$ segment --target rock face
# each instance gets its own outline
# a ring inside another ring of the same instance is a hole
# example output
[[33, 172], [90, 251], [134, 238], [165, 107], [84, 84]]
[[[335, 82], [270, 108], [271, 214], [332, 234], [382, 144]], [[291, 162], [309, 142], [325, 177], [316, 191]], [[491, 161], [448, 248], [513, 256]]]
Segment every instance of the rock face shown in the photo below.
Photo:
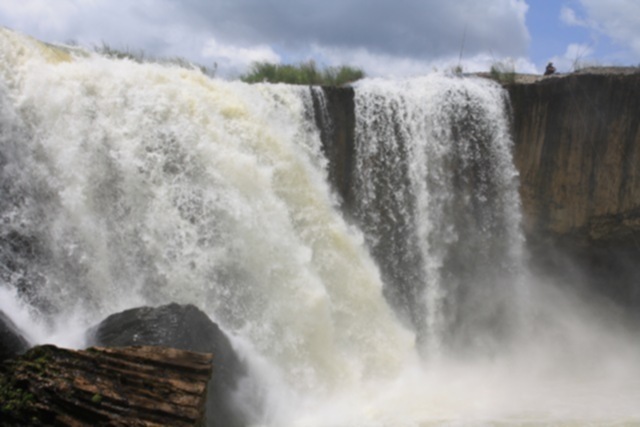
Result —
[[[636, 260], [640, 258], [640, 119], [640, 74], [637, 69], [606, 69], [563, 76], [516, 78], [516, 84], [507, 85], [513, 111], [514, 162], [519, 172], [525, 232], [536, 265], [542, 270], [561, 277], [570, 269], [565, 261], [578, 265], [584, 282], [622, 305], [640, 309], [640, 269]], [[325, 88], [325, 97], [333, 130], [322, 133], [324, 150], [329, 161], [329, 179], [342, 201], [342, 207], [348, 217], [353, 215], [352, 175], [354, 170], [354, 96], [352, 88]]]
[[0, 310], [0, 362], [7, 359], [14, 357], [25, 352], [30, 346], [26, 339], [21, 335], [16, 325]]
[[522, 202], [528, 231], [556, 235], [570, 235], [583, 240], [598, 241], [617, 239], [627, 240], [631, 235], [640, 233], [640, 127], [640, 74], [627, 75], [572, 75], [562, 78], [549, 79], [533, 84], [513, 85], [508, 88], [514, 112], [515, 163], [520, 173]]
[[[640, 131], [640, 72], [633, 74], [579, 74], [536, 80], [532, 83], [514, 84], [507, 86], [513, 109], [513, 128], [516, 147], [513, 159], [520, 173], [521, 195], [527, 232], [561, 236], [570, 235], [583, 240], [596, 241], [628, 239], [631, 234], [640, 234]], [[324, 88], [333, 130], [323, 133], [323, 145], [329, 161], [329, 175], [332, 185], [349, 206], [351, 177], [353, 172], [354, 98], [353, 88]]]
[[558, 255], [580, 265], [584, 273], [583, 280], [625, 306], [640, 307], [640, 285], [636, 279], [640, 273], [636, 260], [640, 255], [640, 120], [640, 73], [579, 74], [546, 79], [533, 84], [516, 84], [507, 87], [512, 102], [515, 149], [514, 160], [520, 173], [520, 189], [527, 236], [539, 265], [544, 269], [561, 270], [566, 268], [566, 264], [558, 261]]
[[326, 110], [316, 95], [314, 101], [316, 123], [321, 131], [321, 137], [323, 150], [329, 162], [328, 167], [329, 180], [339, 196], [346, 211], [350, 212], [353, 207], [353, 180], [355, 156], [355, 115], [354, 90], [350, 87], [332, 87], [328, 86], [322, 88], [326, 105]]
[[106, 425], [113, 426], [192, 426], [202, 425], [207, 384], [211, 374], [212, 356], [175, 349], [154, 347], [104, 348], [91, 348], [85, 351], [75, 351], [62, 349], [52, 346], [42, 346], [34, 348], [19, 358], [5, 362], [0, 368], [0, 416], [3, 426], [49, 425], [66, 426]]
[[156, 308], [144, 307], [127, 310], [110, 316], [91, 331], [90, 341], [93, 345], [116, 347], [138, 345], [173, 347], [184, 350], [208, 353], [213, 354], [214, 372], [209, 387], [206, 406], [207, 418], [207, 427], [230, 427], [246, 425], [243, 415], [232, 399], [232, 394], [238, 386], [238, 382], [245, 373], [245, 368], [234, 351], [228, 338], [208, 316], [193, 305], [170, 304]]

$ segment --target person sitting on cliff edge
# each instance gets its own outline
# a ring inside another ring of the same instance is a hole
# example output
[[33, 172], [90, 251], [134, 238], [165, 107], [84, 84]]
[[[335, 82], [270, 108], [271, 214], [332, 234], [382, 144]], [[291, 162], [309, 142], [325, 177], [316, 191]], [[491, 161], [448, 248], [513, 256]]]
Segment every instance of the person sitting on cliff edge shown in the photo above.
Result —
[[544, 76], [546, 76], [554, 74], [556, 72], [556, 68], [554, 67], [552, 62], [549, 62], [546, 67], [544, 74]]

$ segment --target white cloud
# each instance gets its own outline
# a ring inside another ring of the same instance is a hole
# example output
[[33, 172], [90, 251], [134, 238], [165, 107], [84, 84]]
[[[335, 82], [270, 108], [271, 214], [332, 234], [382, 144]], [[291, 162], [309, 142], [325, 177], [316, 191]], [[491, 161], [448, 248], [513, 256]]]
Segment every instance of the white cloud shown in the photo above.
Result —
[[556, 56], [551, 59], [559, 73], [560, 72], [570, 72], [592, 65], [596, 65], [591, 56], [595, 50], [590, 45], [584, 44], [574, 44], [576, 43], [567, 45], [565, 53], [561, 56]]
[[[65, 42], [71, 40], [85, 44], [99, 44], [103, 41], [112, 45], [119, 45], [145, 49], [147, 44], [155, 39], [161, 39], [168, 29], [167, 25], [173, 12], [165, 0], [156, 0], [127, 3], [119, 5], [117, 1], [101, 0], [61, 0], [53, 2], [46, 0], [20, 0], [0, 2], [0, 22], [9, 27], [48, 42]], [[161, 18], [157, 12], [162, 13]]]
[[593, 49], [589, 45], [583, 44], [570, 44], [567, 48], [564, 56], [569, 59], [576, 61], [580, 61], [588, 57], [593, 53]]
[[[530, 37], [525, 22], [528, 7], [525, 0], [459, 0], [453, 1], [431, 0], [297, 0], [293, 1], [275, 0], [212, 1], [208, 0], [120, 0], [0, 0], [0, 23], [49, 42], [64, 42], [72, 40], [84, 45], [107, 43], [112, 47], [144, 50], [148, 55], [179, 56], [210, 67], [212, 62], [218, 62], [221, 72], [241, 68], [255, 60], [279, 61], [282, 57], [291, 60], [308, 57], [312, 45], [320, 46], [328, 52], [349, 51], [364, 62], [357, 64], [375, 75], [387, 70], [399, 74], [418, 73], [457, 60], [463, 36], [466, 32], [463, 55], [467, 63], [489, 51], [498, 57], [520, 57], [526, 55]], [[374, 58], [384, 58], [385, 64], [375, 63]]]
[[570, 26], [587, 26], [587, 23], [581, 19], [577, 17], [576, 12], [572, 9], [568, 7], [563, 6], [561, 10], [560, 17], [561, 21], [566, 24]]
[[220, 75], [227, 76], [237, 74], [241, 72], [254, 62], [263, 62], [280, 63], [282, 58], [270, 47], [265, 45], [261, 45], [249, 47], [243, 47], [226, 44], [223, 44], [212, 38], [205, 43], [201, 53], [203, 57], [209, 59], [217, 64]]
[[353, 49], [326, 48], [316, 45], [313, 50], [315, 56], [322, 58], [330, 66], [343, 65], [351, 65], [365, 69], [370, 77], [407, 77], [423, 75], [433, 71], [441, 71], [454, 70], [459, 64], [464, 72], [488, 72], [493, 64], [500, 63], [521, 73], [538, 73], [536, 67], [528, 58], [522, 57], [513, 58], [509, 57], [497, 58], [487, 53], [479, 53], [472, 56], [464, 56], [460, 62], [458, 54], [434, 58], [418, 59], [406, 56], [402, 57], [372, 53], [363, 48]]
[[605, 35], [620, 46], [629, 50], [627, 57], [631, 61], [640, 59], [640, 1], [636, 0], [580, 0], [584, 16], [579, 16], [574, 10], [564, 7], [560, 17], [565, 23], [589, 28], [597, 35]]
[[465, 49], [471, 54], [490, 49], [511, 55], [525, 52], [530, 38], [524, 21], [527, 8], [525, 0], [458, 0], [454, 2], [438, 0], [326, 0], [322, 3], [315, 0], [278, 1], [250, 0], [224, 2], [220, 1], [182, 0], [185, 11], [192, 12], [193, 25], [209, 27], [216, 38], [244, 45], [251, 43], [267, 43], [291, 51], [306, 49], [312, 44], [338, 48], [364, 48], [372, 52], [403, 56], [437, 57], [458, 50], [463, 33], [467, 30], [467, 41]]
[[63, 34], [69, 27], [73, 18], [78, 13], [78, 8], [74, 1], [70, 0], [61, 0], [56, 2], [52, 2], [47, 0], [22, 0], [20, 1], [10, 1], [0, 2], [0, 22], [12, 28], [19, 30], [29, 29], [30, 35], [37, 37], [46, 34]]

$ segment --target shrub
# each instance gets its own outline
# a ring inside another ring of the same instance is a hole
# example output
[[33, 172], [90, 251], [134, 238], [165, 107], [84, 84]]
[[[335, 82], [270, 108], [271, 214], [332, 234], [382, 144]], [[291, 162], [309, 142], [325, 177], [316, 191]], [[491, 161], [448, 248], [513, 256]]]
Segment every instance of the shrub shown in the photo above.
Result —
[[265, 82], [272, 83], [283, 83], [305, 85], [326, 85], [337, 86], [346, 84], [363, 78], [365, 74], [362, 70], [347, 66], [334, 67], [330, 67], [320, 70], [316, 65], [314, 61], [307, 61], [296, 65], [286, 64], [275, 64], [267, 62], [255, 62], [248, 73], [240, 77], [242, 81], [249, 83]]
[[506, 64], [502, 62], [497, 62], [491, 66], [490, 73], [490, 78], [502, 84], [508, 84], [515, 83], [516, 77], [516, 73], [513, 64]]
[[135, 62], [142, 63], [148, 60], [142, 50], [135, 52], [126, 47], [123, 49], [118, 49], [114, 48], [103, 42], [101, 46], [95, 46], [94, 49], [97, 53], [110, 58], [119, 59], [127, 59], [131, 60]]
[[94, 51], [109, 58], [118, 59], [125, 59], [140, 63], [154, 63], [174, 65], [180, 67], [188, 69], [199, 69], [202, 73], [211, 77], [215, 76], [217, 69], [217, 64], [214, 63], [213, 67], [207, 67], [197, 64], [195, 64], [184, 58], [180, 57], [162, 58], [158, 58], [146, 55], [145, 52], [141, 50], [137, 51], [130, 50], [129, 48], [119, 49], [114, 48], [103, 42], [101, 46], [94, 46]]

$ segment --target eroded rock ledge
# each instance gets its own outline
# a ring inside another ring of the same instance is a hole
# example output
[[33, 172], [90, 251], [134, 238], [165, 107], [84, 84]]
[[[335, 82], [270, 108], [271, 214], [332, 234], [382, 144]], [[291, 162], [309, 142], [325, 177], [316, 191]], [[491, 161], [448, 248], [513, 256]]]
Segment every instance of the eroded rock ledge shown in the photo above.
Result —
[[120, 426], [190, 426], [203, 424], [207, 386], [212, 370], [212, 355], [159, 347], [92, 348], [82, 351], [67, 350], [48, 345], [33, 348], [22, 356], [0, 365], [0, 413], [3, 426], [48, 425], [73, 426], [99, 425]]

